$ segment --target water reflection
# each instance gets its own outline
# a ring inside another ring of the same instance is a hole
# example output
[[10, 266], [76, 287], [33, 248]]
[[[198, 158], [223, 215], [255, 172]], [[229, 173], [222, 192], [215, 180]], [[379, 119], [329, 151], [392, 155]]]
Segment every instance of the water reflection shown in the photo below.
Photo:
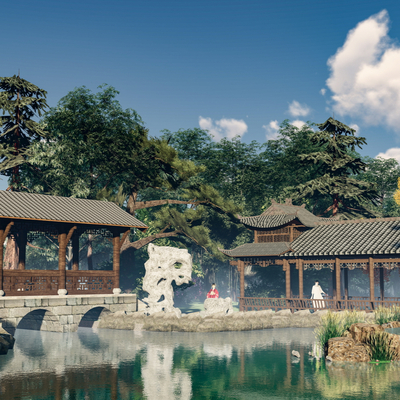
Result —
[[[216, 398], [249, 399], [257, 398], [306, 399], [310, 398], [327, 399], [364, 399], [396, 398], [400, 390], [400, 365], [386, 364], [377, 366], [370, 364], [334, 364], [326, 366], [322, 360], [309, 360], [308, 353], [313, 347], [314, 337], [311, 329], [280, 329], [248, 332], [192, 333], [167, 333], [80, 329], [75, 333], [61, 333], [17, 330], [15, 349], [0, 358], [0, 400], [23, 399], [61, 399], [65, 400], [110, 399], [207, 399]], [[291, 353], [292, 349], [300, 352], [300, 359], [294, 358]]]

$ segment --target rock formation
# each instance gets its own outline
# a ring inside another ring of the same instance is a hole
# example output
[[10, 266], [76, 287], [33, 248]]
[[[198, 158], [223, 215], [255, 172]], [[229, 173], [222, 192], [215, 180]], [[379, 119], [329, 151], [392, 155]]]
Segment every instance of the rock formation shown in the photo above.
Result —
[[229, 297], [224, 299], [222, 298], [207, 298], [204, 302], [204, 310], [206, 311], [201, 312], [201, 316], [205, 317], [216, 313], [223, 313], [227, 315], [232, 314], [233, 310], [232, 299]]
[[180, 308], [174, 308], [172, 281], [174, 280], [177, 285], [181, 285], [190, 282], [192, 270], [192, 260], [190, 255], [186, 249], [181, 249], [165, 246], [160, 247], [149, 243], [148, 248], [149, 259], [145, 264], [145, 268], [146, 272], [143, 281], [143, 290], [150, 294], [148, 297], [141, 300], [148, 305], [143, 311], [147, 316], [158, 312], [173, 313], [180, 319], [181, 314]]
[[5, 330], [2, 327], [0, 323], [0, 355], [7, 354], [8, 350], [13, 348], [15, 341], [14, 337]]

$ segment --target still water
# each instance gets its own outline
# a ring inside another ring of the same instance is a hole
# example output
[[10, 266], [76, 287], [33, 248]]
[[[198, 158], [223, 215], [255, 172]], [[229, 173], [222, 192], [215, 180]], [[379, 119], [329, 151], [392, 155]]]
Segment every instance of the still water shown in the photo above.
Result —
[[[148, 399], [152, 400], [175, 399], [351, 399], [400, 399], [400, 364], [342, 364], [326, 365], [322, 362], [309, 359], [308, 353], [312, 348], [314, 340], [312, 329], [277, 329], [243, 332], [199, 333], [168, 333], [107, 330], [95, 330], [80, 328], [78, 332], [65, 334], [24, 330], [16, 330], [16, 347], [6, 355], [0, 357], [0, 400], [21, 399], [28, 400]], [[292, 350], [300, 351], [301, 359], [295, 359], [291, 354]]]

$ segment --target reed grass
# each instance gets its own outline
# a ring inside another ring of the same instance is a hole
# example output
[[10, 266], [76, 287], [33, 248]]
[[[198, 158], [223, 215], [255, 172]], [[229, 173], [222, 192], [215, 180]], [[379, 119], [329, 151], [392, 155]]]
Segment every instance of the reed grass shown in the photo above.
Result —
[[314, 332], [317, 340], [321, 346], [323, 350], [329, 339], [336, 337], [341, 337], [347, 329], [349, 329], [351, 325], [356, 323], [365, 322], [365, 317], [363, 313], [355, 311], [346, 311], [338, 313], [334, 313], [328, 310], [328, 313], [321, 317], [320, 323]]
[[395, 321], [400, 321], [400, 306], [383, 307], [379, 306], [374, 312], [375, 316], [375, 321], [380, 325]]
[[384, 332], [371, 332], [366, 339], [366, 343], [369, 347], [369, 354], [372, 361], [390, 361], [395, 359], [397, 355], [397, 352], [394, 347], [393, 338], [390, 337], [388, 333]]

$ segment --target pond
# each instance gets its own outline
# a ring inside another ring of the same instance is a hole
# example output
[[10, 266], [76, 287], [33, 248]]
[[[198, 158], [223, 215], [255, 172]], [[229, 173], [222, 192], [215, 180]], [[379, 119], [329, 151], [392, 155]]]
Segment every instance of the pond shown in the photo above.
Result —
[[[206, 333], [168, 333], [107, 330], [95, 330], [80, 328], [78, 332], [65, 334], [24, 330], [16, 330], [16, 347], [6, 355], [0, 357], [0, 400], [23, 399], [35, 400], [142, 399], [158, 400], [169, 399], [394, 399], [400, 396], [400, 364], [339, 364], [327, 365], [323, 362], [309, 359], [308, 352], [312, 350], [314, 338], [312, 329], [274, 329], [258, 331]], [[292, 349], [301, 353], [300, 360], [291, 355]]]

